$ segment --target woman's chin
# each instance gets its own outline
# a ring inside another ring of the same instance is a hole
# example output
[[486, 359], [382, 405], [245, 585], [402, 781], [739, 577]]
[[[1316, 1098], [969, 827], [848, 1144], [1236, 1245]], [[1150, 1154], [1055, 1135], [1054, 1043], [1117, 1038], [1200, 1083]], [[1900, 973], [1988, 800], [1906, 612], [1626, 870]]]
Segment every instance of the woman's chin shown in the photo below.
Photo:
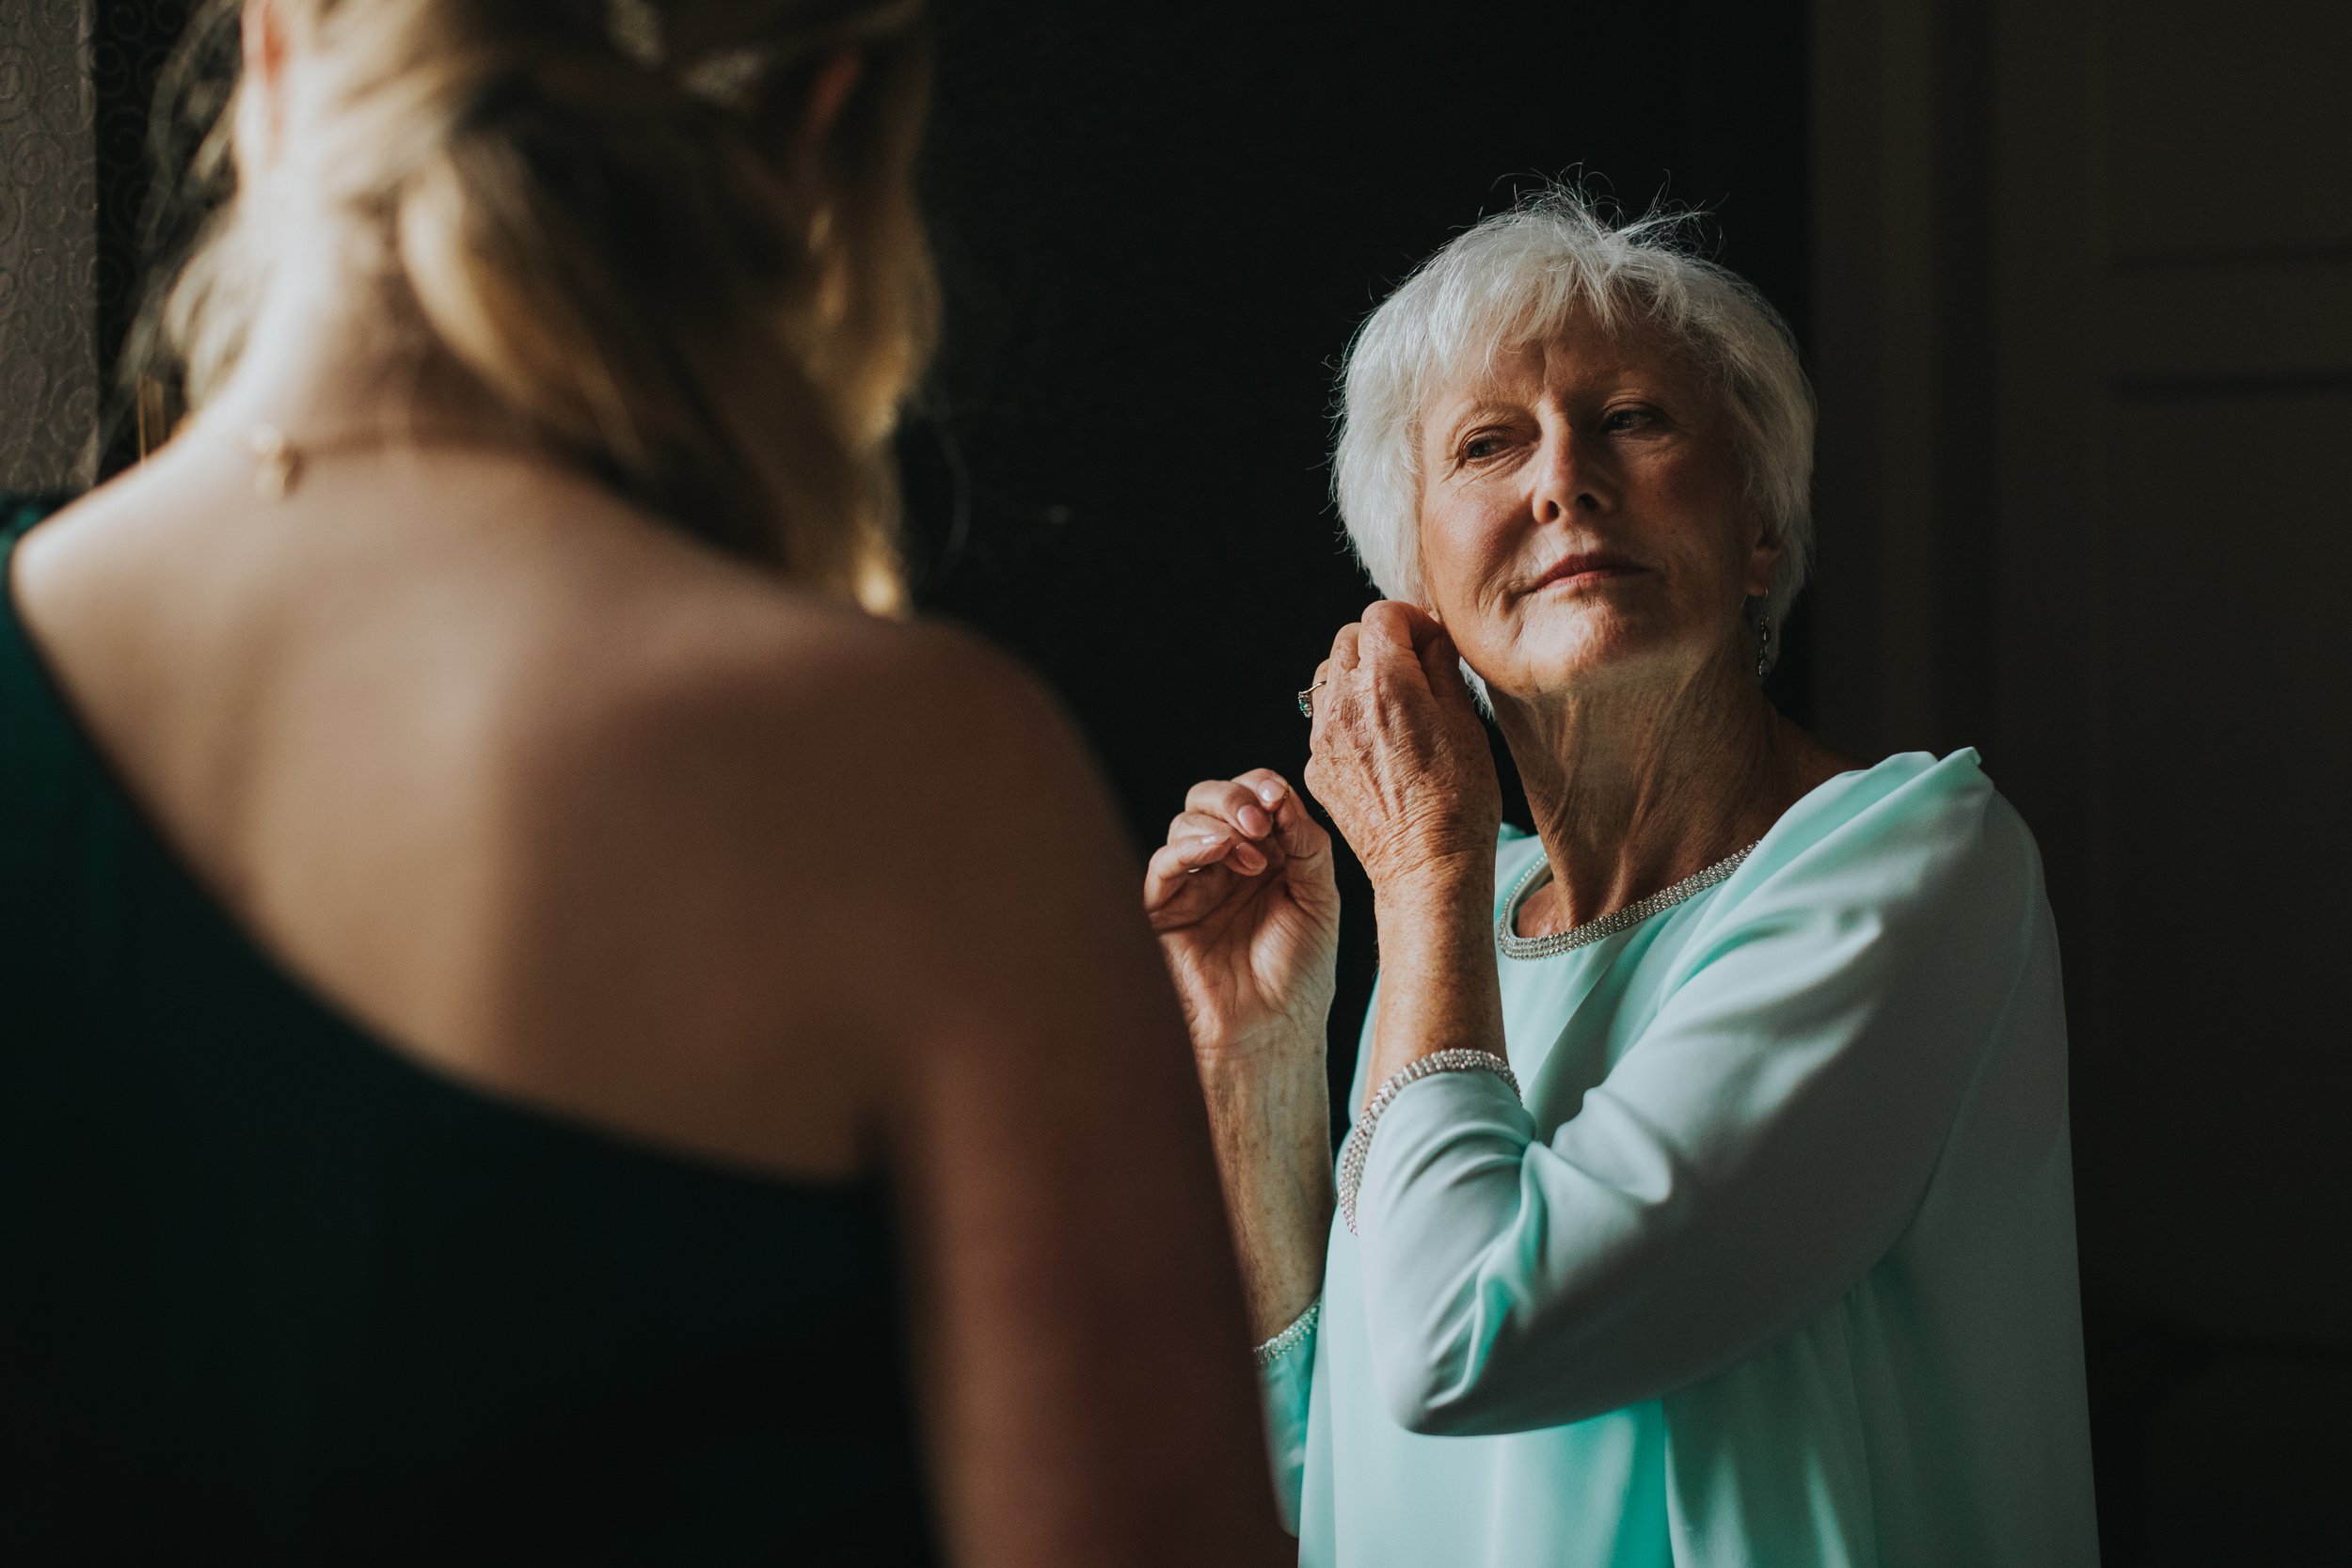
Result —
[[1661, 641], [1616, 637], [1585, 641], [1549, 658], [1518, 661], [1518, 668], [1487, 682], [1498, 693], [1505, 690], [1521, 701], [1543, 703], [1580, 699], [1643, 687], [1678, 684], [1687, 678], [1692, 661], [1687, 651]]

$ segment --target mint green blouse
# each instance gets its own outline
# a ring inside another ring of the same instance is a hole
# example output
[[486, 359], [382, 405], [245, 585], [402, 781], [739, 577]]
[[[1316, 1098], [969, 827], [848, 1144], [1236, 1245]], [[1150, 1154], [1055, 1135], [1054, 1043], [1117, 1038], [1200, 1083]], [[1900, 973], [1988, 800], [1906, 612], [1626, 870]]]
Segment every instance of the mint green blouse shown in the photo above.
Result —
[[[1319, 1328], [1264, 1371], [1278, 1486], [1309, 1568], [1765, 1568], [2095, 1564], [2068, 1136], [2065, 1033], [2056, 938], [2031, 835], [1964, 750], [1942, 760], [1914, 752], [1829, 781], [1792, 807], [1728, 879], [1625, 932], [1566, 954], [1527, 960], [1500, 955], [1506, 1048], [1525, 1098], [1489, 1072], [1445, 1072], [1410, 1085], [1389, 1107], [1370, 1143], [1354, 1235], [1334, 1220]], [[1506, 828], [1498, 858], [1498, 900], [1542, 852], [1538, 842]]]

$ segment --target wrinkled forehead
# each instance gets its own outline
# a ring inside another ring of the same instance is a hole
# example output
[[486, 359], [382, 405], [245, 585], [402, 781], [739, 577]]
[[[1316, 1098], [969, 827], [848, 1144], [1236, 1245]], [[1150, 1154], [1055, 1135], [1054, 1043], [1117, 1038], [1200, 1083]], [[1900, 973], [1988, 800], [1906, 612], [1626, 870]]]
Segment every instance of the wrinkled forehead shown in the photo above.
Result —
[[1460, 404], [1523, 396], [1542, 387], [1619, 379], [1630, 373], [1686, 382], [1700, 372], [1696, 359], [1679, 335], [1639, 301], [1622, 301], [1606, 313], [1581, 299], [1540, 309], [1546, 301], [1499, 300], [1490, 310], [1456, 323], [1441, 323], [1431, 335], [1418, 378], [1415, 425], [1417, 433]]

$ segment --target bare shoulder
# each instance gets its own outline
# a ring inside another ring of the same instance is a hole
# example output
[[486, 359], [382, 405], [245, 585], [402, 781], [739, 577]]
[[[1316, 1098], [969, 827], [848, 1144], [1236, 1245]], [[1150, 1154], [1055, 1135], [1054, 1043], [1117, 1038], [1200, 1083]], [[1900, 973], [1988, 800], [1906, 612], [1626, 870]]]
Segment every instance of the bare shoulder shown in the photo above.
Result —
[[1100, 813], [1103, 796], [1092, 760], [1056, 700], [1020, 661], [974, 635], [943, 624], [886, 621], [763, 584], [680, 598], [651, 612], [655, 621], [611, 667], [575, 687], [583, 707], [542, 733], [554, 751], [549, 786], [600, 788], [597, 779], [625, 781], [644, 806], [668, 799], [707, 813], [756, 842], [762, 826], [821, 830], [832, 843], [853, 849], [879, 876], [920, 870], [928, 881], [952, 877], [954, 861], [1012, 839], [1033, 842], [1032, 825]]
[[287, 505], [254, 513], [233, 462], [217, 462], [214, 514], [120, 486], [35, 531], [28, 569], [35, 626], [83, 712], [155, 821], [265, 948], [385, 1037], [454, 1075], [660, 1141], [775, 1168], [840, 1170], [857, 1163], [861, 1122], [901, 1078], [906, 1050], [1051, 1035], [1029, 1025], [1060, 974], [1109, 974], [1121, 923], [1136, 924], [1120, 837], [1087, 752], [1046, 691], [1010, 657], [950, 627], [874, 620], [712, 555], [595, 492], [511, 467], [428, 471], [429, 489], [328, 474]]
[[577, 706], [520, 756], [512, 781], [569, 871], [603, 890], [596, 902], [639, 927], [628, 946], [687, 949], [680, 959], [708, 970], [703, 985], [740, 990], [747, 1016], [777, 1009], [881, 1047], [911, 1034], [932, 1037], [945, 1019], [974, 1019], [995, 977], [1105, 920], [1133, 919], [1124, 844], [1090, 756], [1049, 693], [1010, 657], [950, 626], [882, 621], [763, 583], [707, 581], [642, 608], [626, 653], [595, 658], [565, 681]]

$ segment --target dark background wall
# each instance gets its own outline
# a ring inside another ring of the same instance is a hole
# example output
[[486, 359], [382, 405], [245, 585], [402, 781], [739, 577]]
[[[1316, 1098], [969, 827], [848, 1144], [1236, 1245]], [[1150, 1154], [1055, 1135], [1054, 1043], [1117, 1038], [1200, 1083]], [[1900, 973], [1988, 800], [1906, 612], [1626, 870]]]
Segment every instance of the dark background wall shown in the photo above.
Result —
[[2073, 1049], [2078, 1218], [2105, 1531], [2112, 1563], [2352, 1563], [2352, 1449], [2338, 1414], [2351, 1399], [2352, 1019], [2346, 1018], [2344, 881], [2352, 873], [2352, 650], [2338, 606], [2352, 567], [2352, 7], [2331, 0], [1814, 0], [1812, 14], [1814, 367], [1823, 404], [1814, 699], [1823, 732], [1855, 750], [1974, 743], [2040, 838], [2065, 950]]
[[[1568, 171], [1636, 212], [1661, 198], [1717, 210], [1722, 258], [1754, 277], [1802, 329], [1805, 317], [1804, 24], [1796, 0], [1693, 0], [1681, 6], [1610, 7], [1507, 0], [1455, 24], [1419, 5], [1213, 3], [1108, 8], [1080, 0], [969, 0], [944, 10], [943, 61], [930, 186], [951, 302], [949, 341], [926, 419], [907, 441], [927, 606], [977, 624], [1037, 662], [1097, 741], [1141, 843], [1156, 842], [1194, 780], [1268, 765], [1297, 778], [1307, 736], [1294, 700], [1338, 630], [1375, 595], [1347, 556], [1326, 491], [1333, 368], [1356, 324], [1421, 257], [1546, 176]], [[1346, 1072], [1373, 970], [1366, 890], [1350, 863], [1343, 991], [1333, 1028], [1335, 1072]], [[1802, 714], [1808, 697], [1802, 627], [1779, 678], [1782, 699]], [[1512, 61], [1558, 62], [1532, 77]]]
[[[1346, 561], [1323, 490], [1331, 368], [1354, 324], [1417, 259], [1535, 177], [1574, 170], [1635, 210], [1661, 194], [1717, 213], [1722, 251], [1797, 324], [1822, 395], [1821, 568], [1775, 684], [1782, 704], [1853, 752], [1977, 744], [2043, 844], [2069, 965], [2086, 1311], [2106, 1561], [2113, 1565], [2352, 1563], [2352, 1255], [2341, 1238], [2352, 1196], [2352, 1031], [2344, 1005], [2352, 639], [2341, 629], [2352, 454], [2352, 10], [2338, 0], [1693, 0], [1637, 7], [1563, 1], [1100, 5], [1083, 0], [944, 0], [942, 91], [929, 179], [954, 315], [942, 372], [905, 444], [925, 605], [986, 629], [1033, 660], [1091, 734], [1142, 844], [1198, 776], [1303, 762], [1305, 735], [1290, 695], [1370, 593]], [[94, 87], [97, 185], [16, 245], [58, 256], [98, 235], [93, 357], [114, 355], [134, 272], [144, 103], [181, 0], [78, 0]], [[1350, 1052], [1371, 970], [1361, 885], [1354, 882], [1335, 1043]], [[6, 24], [0, 24], [0, 185], [16, 151]]]

